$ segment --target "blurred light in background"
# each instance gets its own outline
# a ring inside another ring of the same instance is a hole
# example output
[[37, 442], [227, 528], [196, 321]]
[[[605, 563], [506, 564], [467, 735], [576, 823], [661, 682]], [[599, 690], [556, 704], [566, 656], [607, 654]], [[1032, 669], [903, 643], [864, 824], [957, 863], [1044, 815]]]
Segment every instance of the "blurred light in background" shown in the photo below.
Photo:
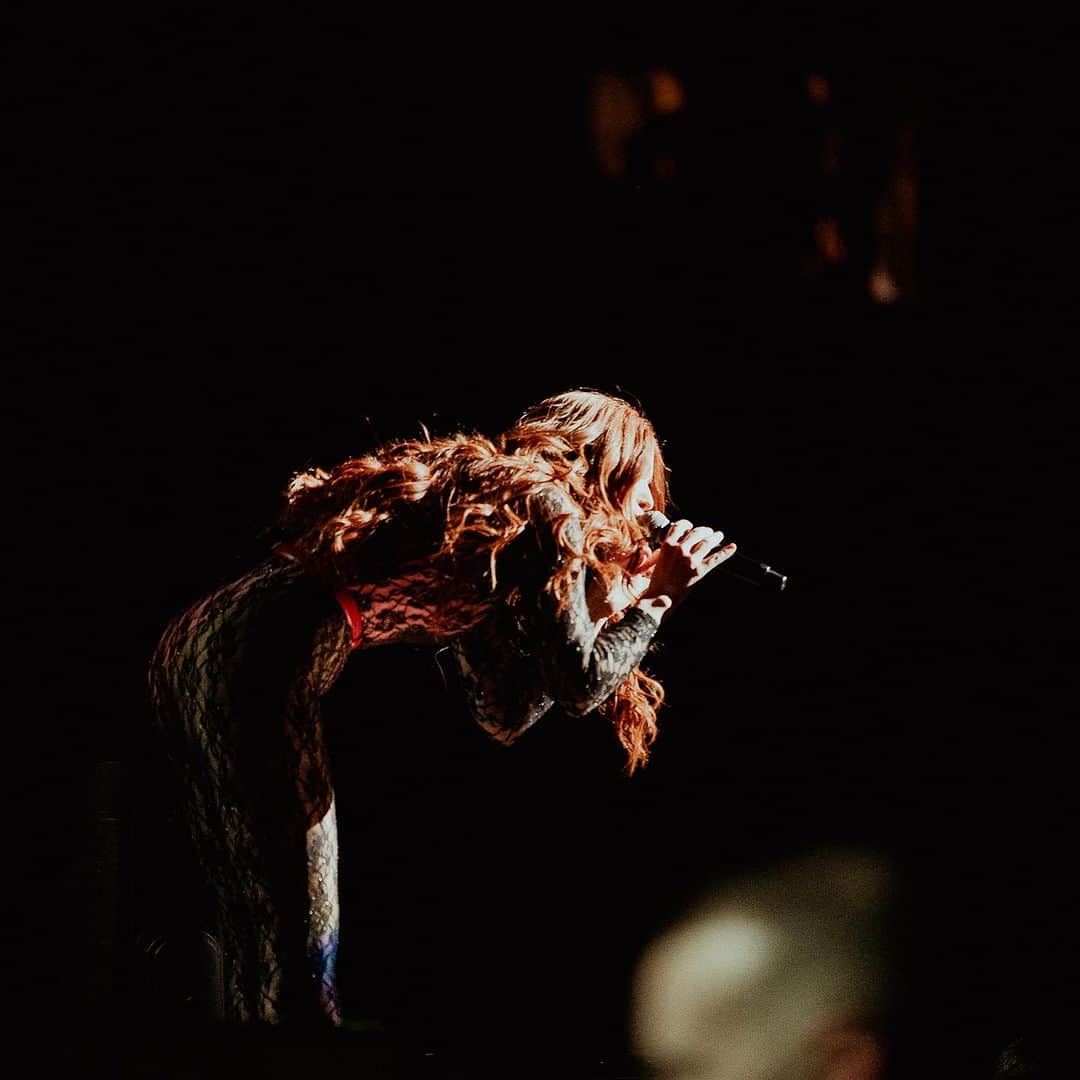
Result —
[[658, 114], [670, 114], [683, 109], [685, 97], [682, 84], [672, 72], [662, 69], [654, 69], [648, 74], [653, 110]]
[[874, 226], [877, 241], [874, 261], [869, 280], [870, 295], [878, 304], [915, 300], [915, 248], [918, 220], [918, 188], [915, 165], [913, 124], [908, 120], [902, 123], [895, 140], [895, 151], [889, 167], [886, 184], [877, 205]]
[[679, 191], [692, 197], [684, 202], [635, 198], [623, 254], [646, 265], [655, 260], [649, 244], [680, 255], [671, 278], [710, 290], [724, 275], [726, 283], [714, 294], [721, 303], [731, 281], [750, 282], [765, 294], [790, 295], [789, 285], [815, 300], [899, 305], [916, 298], [917, 182], [914, 84], [904, 71], [891, 69], [755, 68], [683, 58], [679, 63], [659, 63], [657, 52], [643, 45], [635, 55], [594, 70], [589, 86], [587, 108], [594, 172], [614, 185], [641, 194]]
[[828, 81], [820, 73], [810, 73], [807, 77], [807, 94], [812, 104], [821, 107], [828, 103], [830, 91]]
[[598, 72], [591, 82], [589, 109], [593, 156], [601, 173], [611, 179], [640, 180], [646, 178], [663, 182], [673, 179], [679, 170], [676, 154], [666, 147], [665, 125], [668, 119], [681, 112], [685, 105], [685, 93], [682, 81], [668, 69], [654, 68], [642, 74], [631, 75], [608, 69]]
[[840, 232], [838, 222], [832, 218], [825, 218], [818, 221], [815, 225], [815, 237], [817, 250], [823, 262], [830, 265], [835, 265], [844, 261], [847, 256], [847, 250]]
[[593, 77], [590, 95], [590, 113], [593, 153], [598, 167], [605, 176], [615, 179], [623, 177], [627, 167], [628, 142], [643, 126], [645, 119], [645, 105], [639, 92], [630, 80], [613, 71], [601, 71]]

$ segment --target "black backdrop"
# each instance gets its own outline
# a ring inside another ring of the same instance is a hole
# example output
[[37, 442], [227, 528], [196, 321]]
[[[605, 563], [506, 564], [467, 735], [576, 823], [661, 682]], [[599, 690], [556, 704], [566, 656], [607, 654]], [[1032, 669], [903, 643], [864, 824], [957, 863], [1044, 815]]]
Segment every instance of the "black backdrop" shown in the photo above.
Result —
[[[494, 432], [536, 397], [578, 384], [631, 393], [654, 419], [672, 468], [677, 511], [725, 529], [746, 550], [775, 561], [792, 582], [784, 596], [766, 596], [718, 574], [664, 631], [654, 664], [670, 699], [648, 769], [631, 779], [600, 722], [551, 717], [508, 751], [474, 730], [430, 656], [406, 650], [358, 655], [330, 700], [342, 841], [343, 980], [347, 1012], [387, 1016], [416, 1043], [540, 1049], [592, 1058], [619, 1052], [627, 975], [639, 945], [685, 892], [709, 879], [810, 844], [870, 843], [895, 854], [912, 871], [921, 946], [940, 968], [941, 1031], [991, 1047], [1037, 1025], [1043, 978], [1037, 961], [1055, 919], [1059, 845], [1053, 735], [1062, 724], [1064, 577], [1060, 563], [1068, 415], [1058, 368], [1043, 334], [1052, 312], [1050, 271], [1057, 153], [1048, 84], [1033, 77], [1053, 67], [1048, 46], [1018, 45], [1012, 62], [879, 35], [848, 46], [833, 32], [717, 57], [691, 32], [392, 36], [360, 24], [254, 25], [164, 18], [152, 26], [41, 27], [25, 32], [19, 72], [20, 213], [30, 235], [14, 302], [29, 317], [9, 367], [12, 424], [41, 530], [28, 530], [46, 571], [16, 582], [29, 605], [35, 714], [51, 736], [34, 799], [50, 841], [36, 848], [41, 869], [60, 878], [42, 902], [62, 948], [53, 993], [75, 1013], [92, 1012], [103, 987], [124, 988], [124, 951], [161, 894], [184, 891], [158, 867], [139, 825], [144, 668], [157, 632], [177, 608], [244, 563], [290, 470], [328, 462], [392, 436], [465, 427]], [[799, 92], [807, 67], [825, 66], [846, 93], [852, 130], [870, 139], [897, 86], [917, 130], [920, 175], [918, 298], [899, 307], [872, 305], [858, 289], [813, 287], [797, 273], [805, 226]], [[611, 184], [598, 179], [588, 152], [583, 100], [590, 75], [604, 65], [667, 65], [702, 91], [683, 138], [690, 180], [673, 184]], [[101, 975], [101, 806], [119, 807], [119, 976]]]

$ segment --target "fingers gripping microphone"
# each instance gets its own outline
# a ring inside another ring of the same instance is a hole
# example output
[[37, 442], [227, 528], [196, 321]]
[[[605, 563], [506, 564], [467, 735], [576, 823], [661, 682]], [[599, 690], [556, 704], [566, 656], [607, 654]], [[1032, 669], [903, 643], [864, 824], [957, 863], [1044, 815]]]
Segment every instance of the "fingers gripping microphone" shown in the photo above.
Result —
[[[781, 573], [769, 565], [751, 556], [744, 555], [737, 551], [732, 556], [718, 565], [718, 570], [757, 586], [766, 588], [772, 591], [783, 591], [787, 583], [787, 575]], [[670, 520], [662, 513], [656, 510], [645, 513], [640, 520], [649, 534], [651, 544], [655, 547], [663, 540], [671, 524]]]

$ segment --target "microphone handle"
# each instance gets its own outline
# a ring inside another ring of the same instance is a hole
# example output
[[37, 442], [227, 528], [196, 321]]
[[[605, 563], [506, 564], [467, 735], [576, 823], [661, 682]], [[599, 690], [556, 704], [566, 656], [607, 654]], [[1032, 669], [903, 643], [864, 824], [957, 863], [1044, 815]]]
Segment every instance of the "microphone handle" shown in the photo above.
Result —
[[739, 578], [753, 585], [766, 588], [772, 591], [783, 591], [787, 583], [787, 576], [769, 565], [755, 558], [736, 551], [733, 555], [719, 565], [718, 570]]

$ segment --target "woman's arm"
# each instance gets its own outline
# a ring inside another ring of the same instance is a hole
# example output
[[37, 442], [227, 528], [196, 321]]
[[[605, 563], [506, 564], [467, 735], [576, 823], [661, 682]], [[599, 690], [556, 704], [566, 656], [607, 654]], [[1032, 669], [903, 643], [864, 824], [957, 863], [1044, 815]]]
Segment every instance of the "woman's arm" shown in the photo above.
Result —
[[[475, 720], [498, 741], [510, 744], [556, 703], [570, 715], [583, 716], [605, 701], [645, 655], [670, 600], [651, 598], [626, 610], [617, 624], [593, 617], [587, 595], [587, 569], [583, 561], [571, 569], [570, 603], [560, 611], [553, 596], [543, 588], [562, 558], [554, 543], [554, 529], [567, 514], [576, 515], [574, 504], [560, 489], [552, 487], [534, 499], [533, 518], [536, 545], [523, 556], [534, 561], [526, 574], [533, 592], [515, 620], [504, 607], [479, 626], [455, 639], [451, 646], [461, 672]], [[568, 522], [568, 539], [574, 545], [581, 543], [581, 525], [575, 516]]]
[[497, 616], [485, 620], [475, 628], [453, 639], [449, 648], [457, 663], [473, 718], [496, 741], [508, 746], [534, 724], [551, 708], [554, 699], [546, 692], [538, 657], [522, 654], [512, 646], [506, 620]]
[[[595, 605], [589, 602], [589, 572], [584, 560], [571, 557], [569, 602], [561, 608], [549, 590], [539, 590], [533, 616], [526, 625], [530, 648], [539, 658], [545, 685], [557, 704], [570, 715], [583, 716], [602, 704], [645, 656], [670, 601], [667, 597], [640, 600], [624, 609], [618, 622], [596, 617]], [[555, 550], [553, 528], [568, 514], [567, 539], [576, 548], [582, 543], [581, 523], [571, 500], [559, 489], [552, 486], [534, 499], [536, 531], [545, 560], [548, 578], [566, 556]]]

